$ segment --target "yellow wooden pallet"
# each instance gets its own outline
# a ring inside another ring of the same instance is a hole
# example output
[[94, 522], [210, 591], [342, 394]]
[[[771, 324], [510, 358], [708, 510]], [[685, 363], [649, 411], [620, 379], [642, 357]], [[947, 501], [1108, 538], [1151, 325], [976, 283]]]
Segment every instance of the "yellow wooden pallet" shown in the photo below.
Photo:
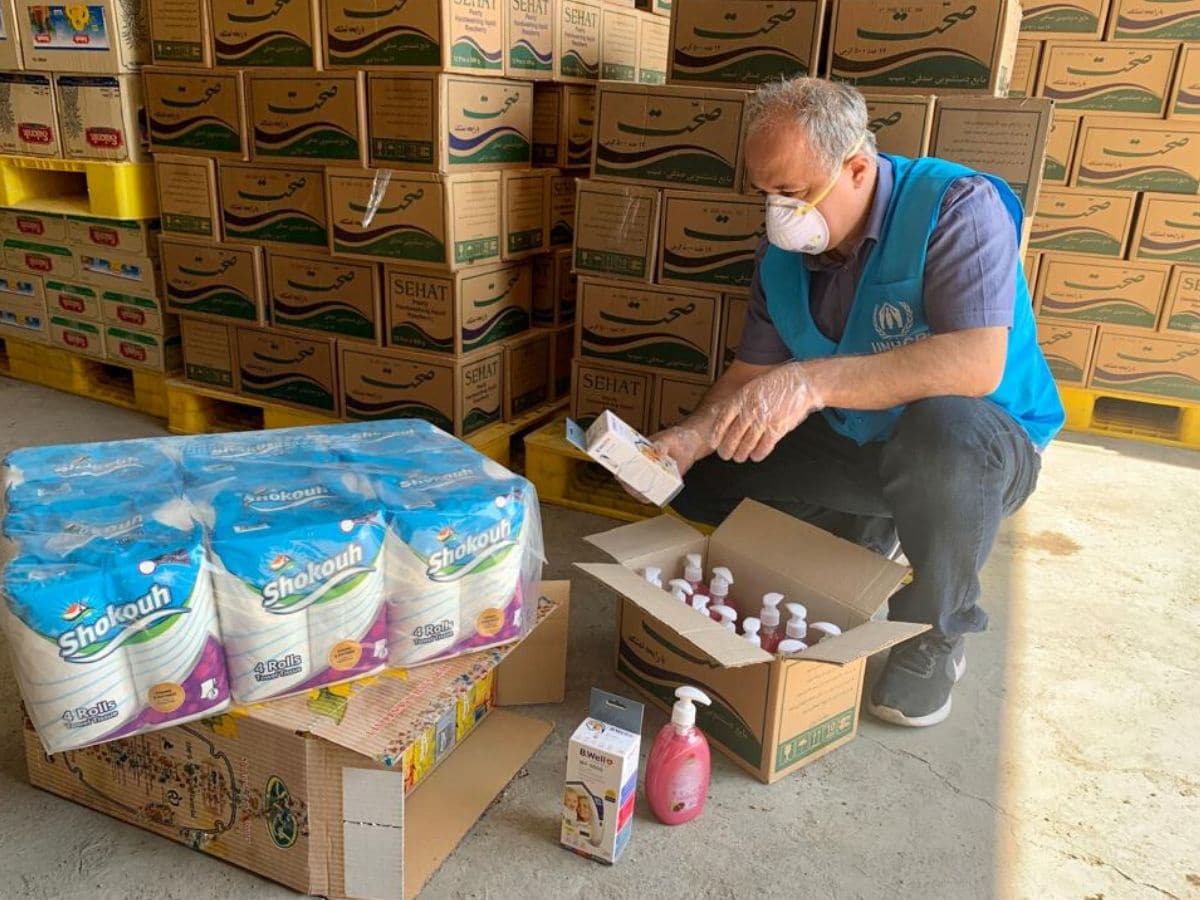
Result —
[[56, 214], [77, 215], [116, 219], [147, 219], [159, 216], [153, 163], [112, 163], [9, 156], [0, 158], [0, 207], [20, 209]]
[[314, 411], [308, 411], [199, 385], [172, 378], [166, 383], [167, 405], [167, 428], [173, 433], [186, 435], [320, 425], [335, 423], [340, 420]]
[[560, 415], [567, 405], [568, 399], [564, 398], [536, 406], [520, 414], [510, 421], [488, 426], [463, 439], [480, 452], [514, 471], [521, 471], [524, 461], [524, 442], [526, 435]]
[[7, 358], [7, 373], [10, 377], [128, 409], [139, 411], [158, 418], [167, 418], [166, 375], [137, 369], [106, 361], [83, 357], [58, 348], [6, 338], [4, 342], [4, 352]]
[[1190, 449], [1200, 449], [1200, 404], [1170, 398], [1060, 386], [1059, 390], [1067, 416], [1065, 429], [1075, 431]]

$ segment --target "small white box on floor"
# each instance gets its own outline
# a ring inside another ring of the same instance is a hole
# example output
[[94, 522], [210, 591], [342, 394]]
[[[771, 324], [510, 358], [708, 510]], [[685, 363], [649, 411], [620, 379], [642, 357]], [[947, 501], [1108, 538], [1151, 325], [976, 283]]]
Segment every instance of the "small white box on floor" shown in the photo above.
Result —
[[661, 507], [667, 504], [682, 490], [683, 480], [673, 459], [661, 453], [650, 440], [631, 427], [609, 410], [605, 410], [585, 432], [574, 420], [567, 419], [567, 440], [601, 465], [626, 487], [647, 501]]
[[575, 731], [569, 743], [563, 801], [561, 844], [584, 857], [611, 864], [615, 863], [627, 845], [632, 831], [638, 772], [643, 705], [593, 687], [589, 715]]

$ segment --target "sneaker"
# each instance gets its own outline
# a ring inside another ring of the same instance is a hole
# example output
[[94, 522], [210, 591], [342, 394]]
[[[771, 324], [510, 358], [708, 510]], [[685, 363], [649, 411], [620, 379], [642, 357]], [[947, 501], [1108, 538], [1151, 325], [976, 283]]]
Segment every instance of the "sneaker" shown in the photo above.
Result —
[[894, 724], [913, 727], [924, 727], [938, 724], [947, 718], [951, 710], [951, 693], [953, 686], [965, 672], [965, 642], [962, 636], [952, 639], [935, 632], [927, 632], [900, 644], [892, 649], [884, 671], [874, 686], [868, 708], [876, 717]]

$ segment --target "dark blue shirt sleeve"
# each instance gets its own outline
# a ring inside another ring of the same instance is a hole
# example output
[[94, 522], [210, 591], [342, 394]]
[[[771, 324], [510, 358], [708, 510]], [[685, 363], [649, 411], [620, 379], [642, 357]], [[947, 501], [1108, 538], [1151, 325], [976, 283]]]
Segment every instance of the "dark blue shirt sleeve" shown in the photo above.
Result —
[[974, 176], [954, 182], [946, 193], [938, 223], [929, 239], [924, 276], [923, 301], [927, 320], [934, 334], [983, 327], [1011, 327], [1014, 320], [1014, 303], [1018, 273], [1018, 240], [1015, 227], [995, 187], [983, 176]]
[[749, 304], [741, 338], [735, 359], [755, 365], [776, 365], [792, 360], [792, 355], [776, 329], [768, 311], [764, 292], [759, 279], [758, 268], [769, 244], [764, 240], [757, 250]]

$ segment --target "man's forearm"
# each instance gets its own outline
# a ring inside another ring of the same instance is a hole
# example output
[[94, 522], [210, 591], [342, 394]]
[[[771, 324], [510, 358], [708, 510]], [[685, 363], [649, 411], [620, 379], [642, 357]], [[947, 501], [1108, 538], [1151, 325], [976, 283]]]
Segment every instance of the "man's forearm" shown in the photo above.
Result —
[[840, 356], [812, 360], [802, 363], [812, 380], [815, 392], [823, 407], [863, 410], [882, 410], [929, 397], [951, 395], [981, 397], [994, 391], [1002, 377], [1007, 347], [1007, 328], [980, 328], [938, 335], [882, 353], [859, 356]]
[[774, 366], [749, 364], [736, 360], [709, 389], [692, 414], [685, 419], [684, 425], [701, 434], [708, 436], [718, 410], [723, 403], [735, 395], [739, 389], [754, 378], [774, 368]]

